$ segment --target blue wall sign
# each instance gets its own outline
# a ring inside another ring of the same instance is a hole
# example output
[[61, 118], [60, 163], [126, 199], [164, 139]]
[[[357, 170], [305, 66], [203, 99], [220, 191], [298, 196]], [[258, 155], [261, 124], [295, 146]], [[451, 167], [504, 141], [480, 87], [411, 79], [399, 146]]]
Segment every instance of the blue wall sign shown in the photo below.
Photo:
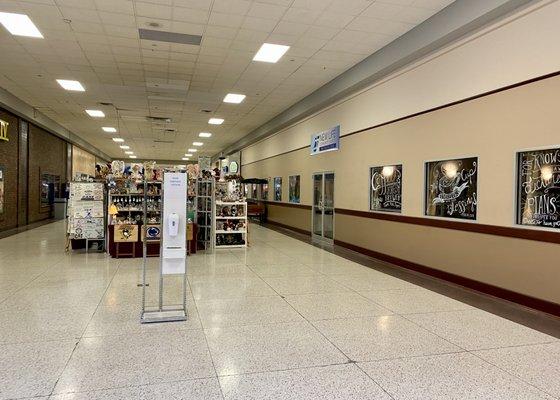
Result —
[[339, 150], [340, 142], [340, 125], [330, 129], [311, 136], [311, 143], [310, 154], [314, 155], [326, 152]]

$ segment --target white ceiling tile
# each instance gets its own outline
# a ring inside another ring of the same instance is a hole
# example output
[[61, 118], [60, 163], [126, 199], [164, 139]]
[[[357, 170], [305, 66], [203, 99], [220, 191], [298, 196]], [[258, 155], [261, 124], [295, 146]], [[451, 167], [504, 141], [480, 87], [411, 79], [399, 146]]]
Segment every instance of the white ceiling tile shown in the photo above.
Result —
[[279, 19], [283, 16], [287, 9], [287, 7], [264, 3], [258, 3], [254, 2], [251, 7], [247, 13], [248, 16], [255, 17], [273, 19]]
[[210, 16], [209, 23], [211, 25], [227, 27], [234, 28], [239, 28], [243, 22], [244, 17], [240, 15], [235, 15], [223, 13], [216, 12], [212, 12]]
[[162, 19], [171, 19], [172, 15], [172, 7], [165, 5], [142, 2], [137, 1], [135, 4], [136, 15], [143, 17], [149, 18]]

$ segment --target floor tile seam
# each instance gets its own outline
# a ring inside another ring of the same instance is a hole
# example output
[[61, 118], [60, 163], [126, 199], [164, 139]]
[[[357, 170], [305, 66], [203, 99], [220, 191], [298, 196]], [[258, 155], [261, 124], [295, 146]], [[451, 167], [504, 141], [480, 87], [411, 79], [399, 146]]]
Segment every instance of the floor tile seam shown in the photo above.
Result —
[[57, 377], [52, 386], [48, 395], [47, 395], [49, 399], [53, 394], [62, 376], [66, 370], [73, 356], [76, 351], [81, 340], [82, 339], [77, 339], [74, 346], [62, 368], [61, 367], [60, 372]]
[[487, 351], [507, 349], [526, 348], [551, 344], [560, 344], [560, 340], [553, 338], [553, 340], [533, 343], [522, 344], [503, 346], [493, 347], [489, 347], [474, 349], [470, 349], [467, 351], [476, 352], [482, 352]]
[[375, 379], [369, 374], [361, 367], [360, 363], [356, 362], [355, 364], [358, 369], [370, 379], [391, 399], [396, 400], [396, 398], [390, 394], [388, 390], [383, 387], [383, 385]]
[[307, 322], [307, 320], [293, 320], [289, 321], [269, 322], [256, 322], [244, 323], [232, 325], [226, 325], [209, 327], [205, 327], [201, 320], [201, 324], [203, 325], [202, 331], [209, 332], [213, 330], [226, 330], [238, 328], [258, 327], [262, 326], [266, 326], [268, 327], [277, 325], [292, 324], [296, 324], [300, 323]]
[[[126, 333], [120, 333], [110, 334], [112, 333], [104, 334], [94, 334], [96, 335], [86, 333], [80, 338], [84, 339], [105, 338], [111, 338], [125, 335], [128, 337], [136, 336], [140, 336], [144, 334], [144, 332], [134, 331], [126, 331]], [[202, 331], [202, 328], [191, 328], [183, 327], [185, 328], [163, 329], [154, 330], [154, 333], [160, 333], [158, 334], [167, 333], [179, 333], [197, 331]]]
[[95, 309], [91, 315], [88, 322], [85, 326], [81, 333], [80, 338], [84, 337], [84, 333], [85, 334], [99, 308], [102, 304], [105, 297], [117, 273], [120, 268], [120, 264], [118, 264], [111, 278], [111, 279], [103, 292], [100, 297]]
[[218, 375], [218, 379], [223, 378], [243, 376], [249, 376], [253, 375], [273, 373], [293, 371], [311, 369], [326, 368], [334, 366], [339, 366], [352, 365], [353, 363], [346, 361], [344, 362], [336, 362], [332, 363], [311, 365], [305, 366], [301, 366], [289, 368], [271, 369], [267, 369], [263, 370], [243, 372], [234, 374], [226, 374]]
[[47, 270], [45, 267], [45, 270], [32, 279], [26, 284], [22, 286], [16, 290], [7, 297], [4, 300], [0, 301], [0, 305], [7, 301], [7, 300], [15, 295], [21, 291], [29, 286], [38, 279], [45, 274], [46, 274]]
[[32, 344], [50, 343], [55, 342], [63, 343], [68, 342], [68, 343], [73, 342], [75, 342], [79, 340], [79, 338], [75, 337], [71, 338], [56, 339], [38, 340], [28, 340], [24, 341], [8, 342], [0, 342], [0, 348], [4, 347], [17, 345]]
[[[57, 385], [67, 368], [79, 345], [83, 338], [83, 336], [97, 311], [99, 305], [102, 301], [115, 275], [114, 275], [113, 276], [109, 284], [101, 296], [99, 301], [88, 322], [83, 329], [79, 338], [77, 338], [76, 342], [69, 356], [64, 365], [61, 369], [61, 371], [52, 387], [48, 396], [49, 398], [52, 397]], [[115, 274], [118, 269], [119, 267], [116, 268]]]
[[463, 347], [457, 343], [455, 343], [449, 339], [444, 337], [441, 335], [433, 331], [422, 325], [407, 317], [408, 314], [396, 314], [398, 315], [409, 322], [418, 327], [422, 330], [427, 332], [456, 347], [463, 350], [464, 351], [468, 352], [469, 350]]
[[468, 353], [474, 356], [483, 362], [501, 371], [507, 375], [510, 376], [516, 380], [520, 381], [533, 388], [544, 395], [551, 396], [554, 398], [558, 398], [557, 396], [536, 386], [536, 385], [526, 380], [522, 377], [512, 372], [507, 370], [475, 353], [474, 351], [468, 351]]
[[[202, 331], [202, 335], [204, 339], [208, 353], [212, 366], [215, 378], [218, 380], [218, 385], [220, 389], [220, 393], [223, 400], [225, 400], [225, 395], [221, 383], [220, 383], [215, 361], [211, 350], [209, 342], [208, 337], [205, 331], [197, 304], [193, 296], [193, 301], [194, 305], [197, 315], [197, 317], [201, 325]], [[192, 289], [190, 281], [187, 278], [187, 284], [191, 293], [192, 293]], [[188, 313], [187, 316], [188, 318]]]
[[72, 394], [95, 393], [106, 392], [114, 390], [130, 389], [171, 384], [175, 383], [200, 381], [211, 380], [217, 379], [217, 376], [209, 376], [205, 377], [201, 377], [182, 379], [167, 380], [154, 382], [150, 383], [140, 384], [120, 385], [114, 386], [108, 388], [85, 390], [63, 391], [53, 393], [48, 396], [58, 396]]

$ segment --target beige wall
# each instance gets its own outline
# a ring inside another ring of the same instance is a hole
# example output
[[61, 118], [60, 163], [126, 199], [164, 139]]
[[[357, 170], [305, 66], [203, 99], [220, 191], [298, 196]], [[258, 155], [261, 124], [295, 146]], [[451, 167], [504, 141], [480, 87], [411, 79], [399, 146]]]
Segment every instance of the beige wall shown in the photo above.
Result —
[[[284, 199], [287, 199], [288, 175], [298, 174], [302, 176], [302, 204], [311, 204], [312, 173], [318, 171], [334, 171], [336, 176], [335, 185], [335, 207], [340, 208], [368, 211], [368, 175], [370, 166], [403, 163], [403, 215], [423, 217], [424, 161], [464, 156], [478, 156], [480, 168], [478, 178], [478, 223], [503, 226], [514, 226], [514, 198], [515, 152], [524, 149], [547, 146], [560, 146], [558, 105], [560, 101], [560, 77], [554, 77], [512, 89], [395, 123], [342, 138], [340, 151], [311, 156], [306, 148], [244, 166], [244, 175], [254, 177], [283, 176]], [[338, 214], [336, 218], [335, 234], [337, 240], [542, 299], [560, 303], [560, 269], [557, 264], [560, 246], [555, 244], [371, 219]], [[278, 222], [302, 228], [300, 210], [285, 207], [280, 214], [276, 211], [270, 213]]]
[[526, 295], [560, 304], [560, 268], [557, 261], [560, 250], [560, 245], [491, 235], [364, 218], [338, 214], [336, 218], [336, 239], [347, 243], [457, 275], [479, 281]]
[[560, 146], [560, 114], [557, 110], [560, 103], [560, 77], [555, 77], [499, 93], [354, 135], [342, 138], [340, 151], [311, 156], [307, 148], [244, 166], [244, 176], [264, 178], [278, 176], [283, 176], [283, 198], [287, 201], [288, 175], [301, 174], [301, 203], [311, 205], [312, 172], [335, 171], [335, 207], [368, 211], [368, 182], [369, 166], [403, 163], [403, 215], [423, 217], [424, 161], [465, 156], [479, 156], [478, 193], [478, 222], [491, 225], [514, 226], [514, 204], [515, 154], [517, 150], [547, 146]]
[[291, 227], [309, 232], [311, 231], [311, 210], [309, 209], [299, 208], [280, 206], [273, 203], [267, 203], [267, 220]]
[[95, 176], [96, 158], [94, 155], [76, 146], [73, 146], [72, 151], [72, 179], [74, 178], [75, 174], [79, 173], [88, 175]]

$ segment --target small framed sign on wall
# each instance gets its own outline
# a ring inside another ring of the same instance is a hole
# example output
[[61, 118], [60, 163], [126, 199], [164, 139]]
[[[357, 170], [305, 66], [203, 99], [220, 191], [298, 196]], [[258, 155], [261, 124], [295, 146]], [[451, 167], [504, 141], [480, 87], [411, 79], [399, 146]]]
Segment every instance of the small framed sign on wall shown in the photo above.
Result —
[[517, 152], [517, 186], [516, 219], [517, 224], [539, 227], [560, 229], [560, 148], [551, 148], [547, 149]]
[[477, 194], [478, 160], [477, 157], [464, 158], [425, 162], [425, 215], [429, 216], [471, 220], [476, 220], [477, 216]]
[[390, 165], [370, 167], [370, 211], [381, 211], [396, 212], [400, 213], [402, 209], [402, 165]]

